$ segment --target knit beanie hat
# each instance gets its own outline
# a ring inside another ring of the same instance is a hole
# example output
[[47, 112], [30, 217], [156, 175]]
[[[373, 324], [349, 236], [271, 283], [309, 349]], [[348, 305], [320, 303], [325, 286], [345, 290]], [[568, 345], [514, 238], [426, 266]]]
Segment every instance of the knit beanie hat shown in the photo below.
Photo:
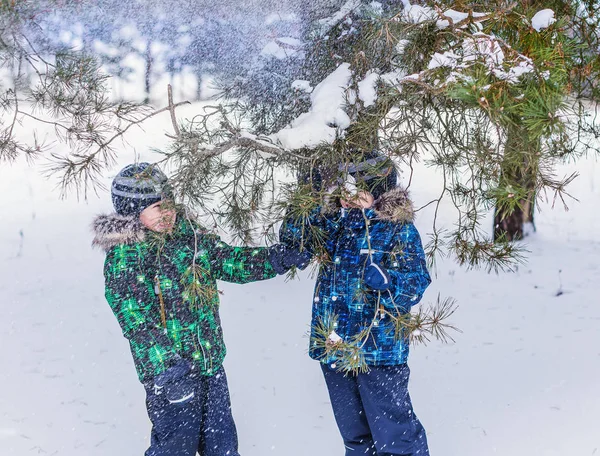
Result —
[[164, 199], [173, 199], [172, 191], [167, 182], [167, 176], [157, 167], [148, 163], [138, 163], [129, 165], [122, 169], [114, 179], [111, 188], [111, 194], [114, 208], [117, 213], [124, 216], [139, 216], [142, 211], [153, 204]]
[[340, 179], [343, 183], [351, 192], [355, 189], [360, 190], [367, 190], [373, 195], [374, 199], [378, 199], [383, 194], [395, 188], [397, 185], [398, 174], [395, 166], [391, 159], [385, 155], [377, 151], [367, 153], [353, 162], [340, 164], [337, 170], [344, 175]]

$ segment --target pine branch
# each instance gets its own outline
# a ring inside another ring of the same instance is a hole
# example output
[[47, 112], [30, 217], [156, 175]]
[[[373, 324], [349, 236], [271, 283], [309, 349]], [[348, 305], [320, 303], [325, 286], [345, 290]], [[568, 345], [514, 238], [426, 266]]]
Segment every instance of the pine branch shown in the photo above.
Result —
[[[301, 160], [310, 160], [310, 158], [284, 149], [271, 141], [269, 138], [257, 136], [234, 126], [228, 117], [228, 113], [223, 105], [217, 106], [208, 106], [203, 109], [213, 109], [213, 112], [199, 117], [205, 117], [202, 121], [204, 131], [199, 132], [190, 130], [186, 134], [182, 134], [177, 127], [174, 135], [166, 135], [178, 143], [195, 149], [205, 157], [210, 158], [219, 156], [236, 149], [249, 149], [261, 152], [269, 156], [289, 156]], [[216, 131], [207, 126], [207, 119], [215, 115], [220, 115], [219, 121], [220, 125], [220, 129]], [[221, 137], [227, 137], [227, 140], [212, 144], [209, 139], [214, 136]]]
[[311, 347], [317, 351], [322, 351], [322, 359], [334, 360], [333, 367], [340, 371], [348, 374], [352, 373], [367, 372], [371, 369], [365, 360], [364, 345], [369, 339], [374, 326], [384, 323], [387, 319], [391, 319], [391, 327], [388, 323], [389, 331], [399, 340], [404, 340], [412, 345], [421, 344], [426, 344], [434, 340], [447, 344], [455, 342], [451, 334], [453, 332], [461, 332], [460, 330], [448, 322], [457, 309], [455, 300], [451, 298], [442, 299], [439, 295], [436, 303], [425, 310], [421, 307], [416, 313], [407, 313], [399, 310], [393, 311], [376, 309], [375, 315], [370, 325], [348, 340], [343, 339], [337, 335], [338, 319], [337, 315], [326, 315], [317, 321], [312, 328]]

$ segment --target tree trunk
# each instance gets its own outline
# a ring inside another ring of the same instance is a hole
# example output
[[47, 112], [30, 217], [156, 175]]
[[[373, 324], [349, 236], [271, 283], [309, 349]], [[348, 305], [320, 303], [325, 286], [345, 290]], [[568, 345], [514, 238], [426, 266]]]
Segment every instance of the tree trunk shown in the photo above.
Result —
[[[535, 185], [539, 163], [539, 151], [541, 146], [539, 141], [535, 142], [530, 141], [526, 127], [513, 127], [508, 132], [504, 160], [501, 172], [501, 182], [515, 187], [524, 189], [526, 197], [519, 200], [513, 210], [508, 212], [496, 205], [494, 221], [494, 241], [513, 241], [520, 240], [535, 231], [534, 217], [536, 196]], [[530, 7], [534, 4], [534, 0], [520, 0], [524, 8]]]
[[[520, 240], [535, 230], [534, 216], [536, 195], [535, 186], [539, 163], [539, 141], [530, 141], [526, 129], [517, 127], [508, 131], [500, 180], [502, 188], [515, 188], [514, 196], [520, 199], [509, 206], [496, 204], [494, 220], [494, 241], [513, 241]], [[508, 198], [513, 197], [509, 193]]]
[[[535, 231], [534, 216], [534, 203], [527, 200], [522, 200], [523, 208], [518, 207], [510, 213], [503, 216], [500, 211], [496, 207], [494, 223], [494, 241], [511, 241], [520, 240]], [[534, 192], [533, 197], [536, 197]]]
[[197, 86], [196, 96], [196, 100], [199, 101], [202, 99], [202, 83], [203, 79], [202, 70], [201, 72], [199, 68], [196, 72]]
[[146, 59], [145, 82], [145, 93], [146, 95], [144, 103], [149, 103], [150, 99], [150, 93], [151, 87], [150, 83], [151, 75], [152, 63], [151, 42], [149, 41], [147, 45], [146, 53], [145, 57]]

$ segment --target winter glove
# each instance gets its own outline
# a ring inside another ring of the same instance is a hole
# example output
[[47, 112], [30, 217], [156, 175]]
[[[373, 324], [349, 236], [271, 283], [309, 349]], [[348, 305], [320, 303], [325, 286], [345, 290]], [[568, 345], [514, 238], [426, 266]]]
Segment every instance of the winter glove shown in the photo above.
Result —
[[371, 263], [365, 268], [364, 281], [365, 285], [374, 290], [380, 291], [384, 291], [388, 289], [391, 285], [391, 278], [389, 274], [386, 269], [382, 266], [376, 263]]
[[158, 395], [164, 391], [167, 400], [172, 404], [179, 404], [189, 402], [194, 396], [194, 381], [190, 378], [191, 366], [187, 360], [180, 360], [179, 362], [157, 376], [154, 382], [155, 391]]
[[279, 274], [285, 274], [294, 266], [303, 271], [308, 265], [312, 256], [307, 250], [300, 251], [296, 249], [287, 247], [281, 244], [276, 244], [269, 249], [269, 259], [275, 271]]

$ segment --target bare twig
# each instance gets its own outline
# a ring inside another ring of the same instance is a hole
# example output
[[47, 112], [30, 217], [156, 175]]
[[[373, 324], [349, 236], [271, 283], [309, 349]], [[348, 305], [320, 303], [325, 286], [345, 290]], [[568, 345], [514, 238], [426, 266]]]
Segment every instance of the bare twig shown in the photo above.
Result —
[[177, 107], [173, 104], [173, 100], [172, 87], [169, 83], [168, 88], [168, 105], [171, 117], [172, 124], [175, 132], [176, 136], [180, 136], [181, 135], [179, 127], [177, 123], [175, 112], [175, 107]]
[[172, 106], [168, 106], [153, 112], [135, 121], [131, 121], [124, 129], [120, 130], [106, 142], [102, 143], [96, 152], [90, 154], [91, 158], [95, 156], [103, 150], [107, 148], [112, 142], [121, 137], [132, 127], [140, 124], [153, 117], [166, 111], [170, 111], [170, 110], [182, 105], [190, 104], [187, 100], [176, 104]]

